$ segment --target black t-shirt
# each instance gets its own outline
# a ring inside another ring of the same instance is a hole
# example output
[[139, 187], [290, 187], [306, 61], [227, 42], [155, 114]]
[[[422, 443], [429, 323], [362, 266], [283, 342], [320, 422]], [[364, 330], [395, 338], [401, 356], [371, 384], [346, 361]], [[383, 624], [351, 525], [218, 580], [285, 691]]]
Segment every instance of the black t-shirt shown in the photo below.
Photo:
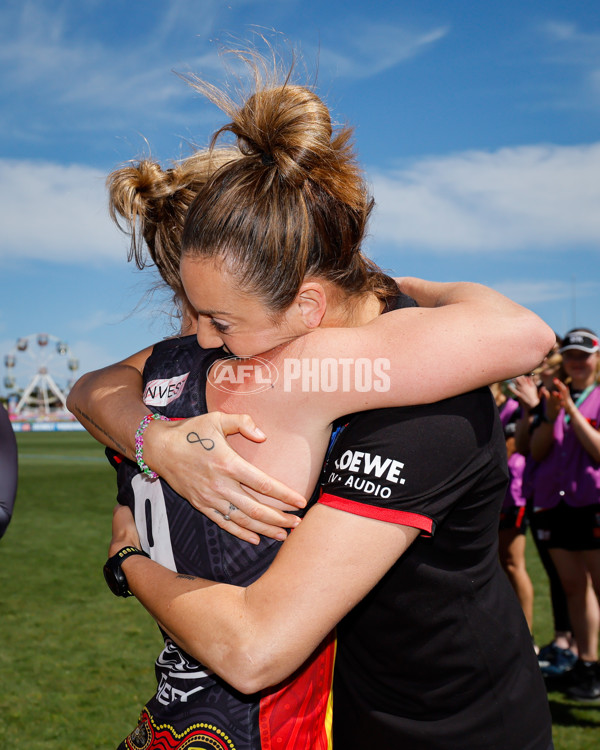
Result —
[[339, 624], [334, 689], [334, 746], [339, 750], [374, 748], [381, 750], [548, 750], [552, 729], [545, 691], [522, 610], [498, 562], [497, 523], [507, 481], [505, 441], [495, 404], [487, 387], [431, 405], [366, 412], [352, 416], [333, 443], [324, 471], [320, 502], [350, 512], [418, 528], [423, 532], [366, 598]]

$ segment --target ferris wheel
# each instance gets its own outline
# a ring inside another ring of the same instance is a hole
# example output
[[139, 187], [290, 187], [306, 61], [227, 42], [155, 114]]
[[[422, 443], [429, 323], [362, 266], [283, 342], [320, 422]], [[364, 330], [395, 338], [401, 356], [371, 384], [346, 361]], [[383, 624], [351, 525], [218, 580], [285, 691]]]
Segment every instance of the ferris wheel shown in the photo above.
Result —
[[15, 416], [29, 410], [38, 416], [45, 416], [54, 411], [66, 410], [66, 398], [74, 379], [79, 363], [70, 350], [67, 343], [50, 334], [38, 333], [19, 338], [13, 348], [4, 358], [5, 373], [3, 386], [9, 391], [17, 392], [19, 399], [14, 411]]

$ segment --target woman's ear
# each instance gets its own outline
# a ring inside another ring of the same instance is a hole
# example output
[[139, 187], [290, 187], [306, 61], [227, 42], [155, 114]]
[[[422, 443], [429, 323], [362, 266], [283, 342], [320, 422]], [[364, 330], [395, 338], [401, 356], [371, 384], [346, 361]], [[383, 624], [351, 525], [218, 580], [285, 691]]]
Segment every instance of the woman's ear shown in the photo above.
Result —
[[327, 297], [324, 286], [320, 282], [309, 281], [303, 283], [299, 290], [295, 300], [298, 312], [305, 326], [310, 329], [317, 328], [321, 323], [325, 315], [327, 308]]

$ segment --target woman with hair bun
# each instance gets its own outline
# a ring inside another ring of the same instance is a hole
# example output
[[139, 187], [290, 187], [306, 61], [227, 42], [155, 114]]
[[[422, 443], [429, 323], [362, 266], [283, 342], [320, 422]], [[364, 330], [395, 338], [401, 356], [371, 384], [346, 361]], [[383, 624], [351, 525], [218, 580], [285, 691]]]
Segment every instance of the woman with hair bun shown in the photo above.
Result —
[[[150, 159], [144, 159], [114, 171], [107, 180], [109, 195], [109, 214], [118, 227], [132, 236], [128, 260], [134, 259], [137, 267], [141, 270], [147, 266], [146, 249], [164, 284], [173, 291], [173, 299], [185, 326], [185, 297], [179, 274], [179, 261], [181, 230], [188, 208], [200, 188], [215, 170], [240, 156], [240, 152], [233, 147], [195, 152], [186, 159], [176, 163], [166, 170]], [[120, 223], [125, 219], [125, 229]]]
[[[206, 83], [194, 84], [227, 112], [232, 121], [218, 132], [233, 132], [242, 155], [211, 174], [190, 206], [182, 233], [181, 284], [197, 318], [197, 335], [158, 343], [143, 366], [146, 412], [137, 433], [137, 464], [119, 462], [119, 498], [106, 574], [115, 594], [132, 592], [156, 619], [165, 634], [165, 648], [157, 661], [158, 691], [143, 710], [139, 725], [121, 745], [122, 749], [199, 746], [234, 749], [331, 747], [331, 685], [334, 648], [332, 629], [348, 613], [339, 630], [334, 689], [334, 743], [343, 750], [362, 747], [461, 750], [493, 746], [549, 750], [552, 741], [545, 693], [522, 612], [497, 562], [497, 517], [506, 481], [505, 450], [495, 405], [486, 384], [533, 369], [551, 345], [554, 334], [537, 317], [490, 290], [471, 284], [437, 284], [404, 278], [400, 288], [417, 300], [418, 308], [360, 250], [372, 204], [350, 146], [348, 129], [334, 134], [327, 108], [310, 89], [289, 84], [261, 86], [239, 107]], [[234, 434], [229, 442], [243, 456], [313, 501], [303, 519], [282, 545], [269, 538], [247, 546], [226, 533], [244, 515], [235, 504], [214, 506], [219, 529], [170, 488], [172, 446], [185, 445], [206, 463], [220, 440], [198, 417], [172, 423], [163, 420], [208, 412], [247, 411], [269, 438], [261, 445]], [[117, 389], [119, 369], [91, 379], [77, 396], [88, 414], [130, 449], [141, 402], [121, 389], [115, 398], [85, 399], [101, 382]], [[434, 366], [442, 356], [450, 363], [442, 380]], [[106, 416], [118, 404], [119, 418]]]
[[[128, 260], [134, 259], [139, 270], [151, 265], [155, 266], [164, 285], [172, 291], [180, 336], [196, 331], [196, 316], [186, 299], [179, 275], [179, 264], [183, 223], [191, 202], [213, 172], [242, 155], [236, 147], [222, 147], [197, 152], [165, 169], [149, 158], [133, 162], [112, 172], [108, 177], [109, 213], [117, 225], [132, 237]], [[251, 440], [265, 440], [249, 416], [214, 412], [198, 418], [204, 429], [222, 438], [200, 472], [196, 450], [188, 456], [179, 444], [177, 455], [169, 457], [169, 465], [173, 467], [169, 480], [171, 486], [193, 503], [198, 510], [210, 513], [212, 520], [220, 524], [225, 523], [215, 513], [215, 501], [226, 506], [233, 501], [240, 509], [240, 525], [228, 523], [228, 531], [247, 541], [258, 542], [258, 533], [280, 539], [286, 538], [282, 528], [293, 526], [299, 519], [256, 501], [246, 488], [260, 492], [288, 505], [305, 507], [304, 498], [243, 459], [229, 447], [224, 436], [238, 432]], [[128, 394], [128, 387], [137, 392], [142, 388], [141, 369], [152, 350], [151, 346], [123, 363], [83, 376], [72, 389], [68, 397], [68, 407], [97, 440], [135, 460], [135, 446], [128, 439], [148, 410], [141, 401], [137, 411]], [[98, 420], [89, 417], [99, 408]], [[89, 411], [81, 407], [90, 398]], [[101, 383], [100, 391], [94, 390], [97, 382]], [[106, 404], [107, 410], [105, 421], [103, 409]]]

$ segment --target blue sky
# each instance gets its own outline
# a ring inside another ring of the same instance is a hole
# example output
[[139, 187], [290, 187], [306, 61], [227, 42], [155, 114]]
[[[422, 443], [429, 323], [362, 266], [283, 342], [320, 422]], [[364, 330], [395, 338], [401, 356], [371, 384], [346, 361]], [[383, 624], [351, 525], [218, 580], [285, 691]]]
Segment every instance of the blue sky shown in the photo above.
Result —
[[[172, 332], [163, 299], [146, 296], [153, 274], [136, 272], [126, 261], [127, 241], [108, 219], [104, 181], [109, 171], [131, 158], [150, 154], [163, 163], [188, 154], [191, 141], [205, 146], [211, 132], [225, 121], [220, 112], [196, 96], [175, 72], [194, 72], [217, 82], [224, 76], [219, 49], [235, 39], [251, 39], [254, 28], [275, 29], [300, 50], [312, 81], [318, 61], [318, 90], [331, 108], [335, 121], [354, 124], [357, 148], [377, 202], [367, 249], [380, 265], [398, 275], [415, 275], [442, 281], [464, 279], [488, 284], [536, 311], [559, 333], [577, 324], [600, 329], [600, 20], [597, 1], [513, 0], [491, 3], [474, 0], [378, 0], [373, 4], [333, 0], [4, 0], [0, 13], [0, 355], [11, 351], [18, 337], [45, 332], [67, 342], [82, 372], [113, 362]], [[57, 381], [69, 375], [62, 359], [52, 365]]]

